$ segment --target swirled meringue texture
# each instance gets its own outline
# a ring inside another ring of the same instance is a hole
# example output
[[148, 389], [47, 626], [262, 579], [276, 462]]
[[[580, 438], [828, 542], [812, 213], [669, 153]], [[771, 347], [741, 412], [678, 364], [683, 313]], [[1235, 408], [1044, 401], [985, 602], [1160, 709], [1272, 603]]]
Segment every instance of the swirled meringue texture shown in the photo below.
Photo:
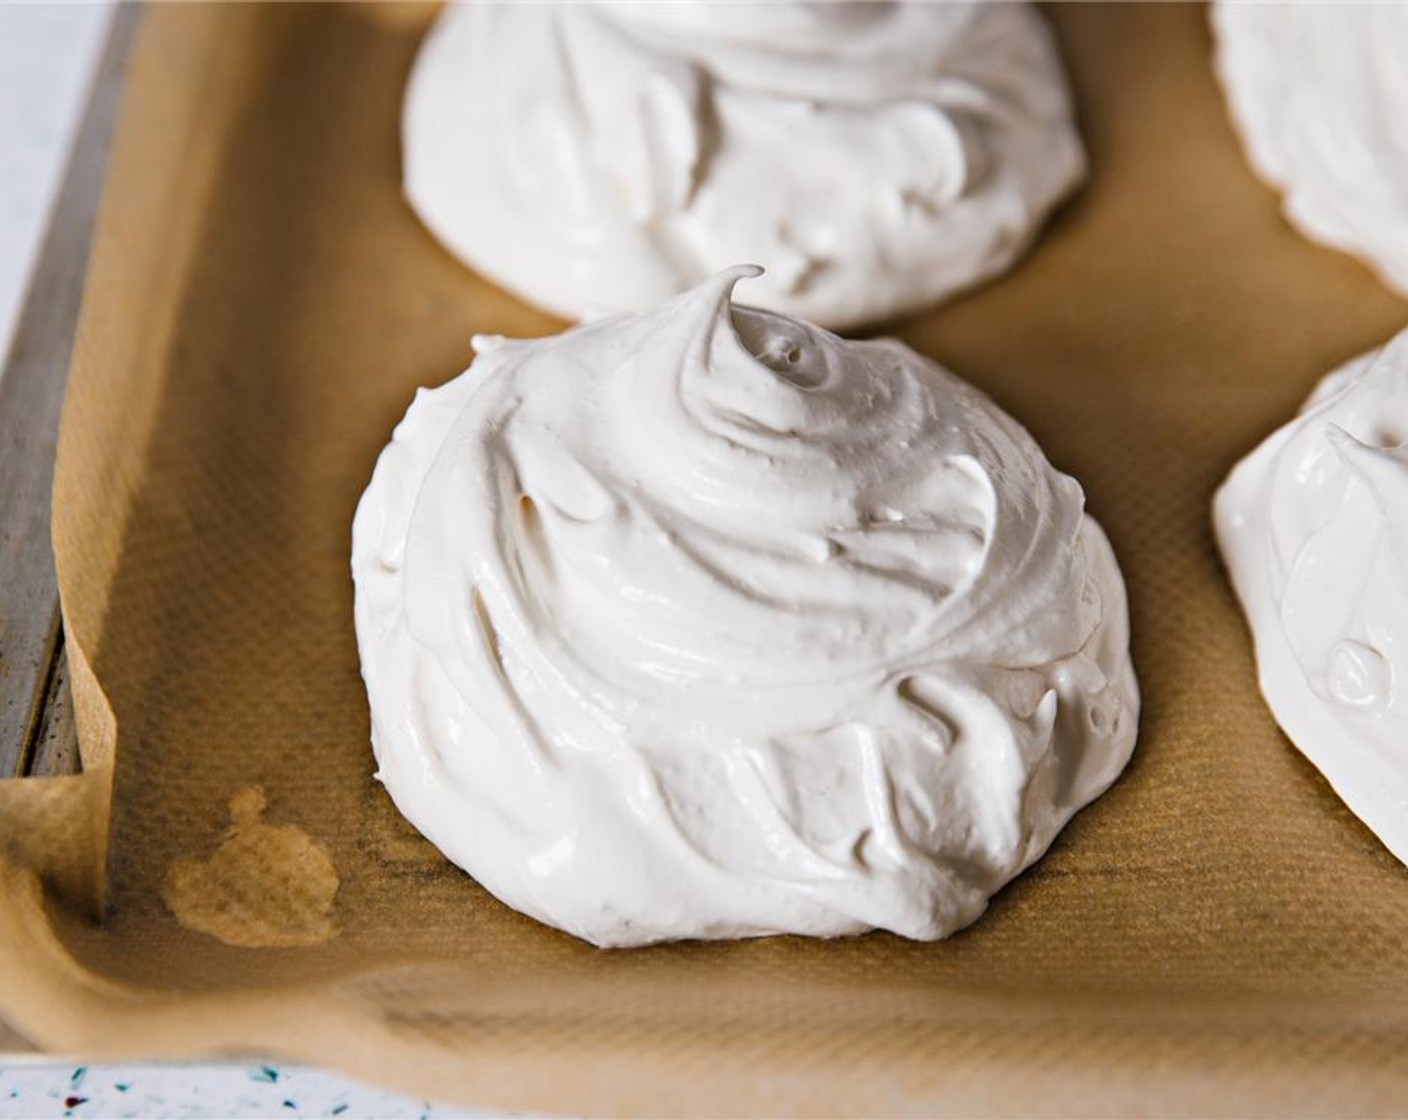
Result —
[[893, 340], [850, 342], [795, 319], [730, 305], [734, 282], [758, 271], [740, 267], [648, 313], [622, 316], [535, 341], [476, 340], [480, 355], [466, 375], [418, 396], [381, 458], [355, 518], [353, 545], [357, 628], [381, 779], [408, 820], [490, 891], [516, 909], [601, 946], [784, 933], [840, 936], [876, 927], [934, 940], [975, 920], [997, 889], [1041, 855], [1070, 816], [1114, 781], [1134, 747], [1138, 706], [1121, 573], [1074, 480], [1053, 470], [1026, 431], [970, 386]]
[[1048, 212], [1084, 175], [1085, 164], [1058, 55], [1041, 17], [1027, 3], [471, 4], [449, 6], [421, 48], [402, 114], [406, 195], [431, 231], [463, 261], [529, 301], [570, 319], [648, 309], [742, 259], [758, 260], [769, 270], [749, 301], [838, 329], [923, 306], [1005, 271], [1029, 244]]
[[1282, 192], [1285, 215], [1309, 239], [1360, 257], [1396, 292], [1408, 298], [1408, 3], [1232, 3], [1221, 0], [1212, 7], [1216, 69], [1250, 163], [1261, 178]]
[[1261, 689], [1279, 725], [1346, 802], [1400, 860], [1408, 863], [1408, 335], [1406, 331], [1382, 350], [1361, 357], [1324, 378], [1296, 418], [1268, 438], [1234, 469], [1214, 500], [1214, 522], [1220, 546], [1254, 637]]

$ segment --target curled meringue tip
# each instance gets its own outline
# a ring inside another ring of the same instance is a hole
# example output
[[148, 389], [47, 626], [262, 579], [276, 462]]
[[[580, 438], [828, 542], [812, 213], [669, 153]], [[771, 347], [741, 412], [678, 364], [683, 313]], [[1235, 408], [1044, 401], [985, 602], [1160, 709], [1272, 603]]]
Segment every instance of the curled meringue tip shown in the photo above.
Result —
[[507, 340], [506, 335], [477, 333], [471, 336], [471, 347], [476, 355], [481, 355], [489, 353], [501, 347]]
[[[700, 284], [676, 297], [675, 305], [684, 310], [688, 316], [700, 315], [703, 321], [718, 324], [726, 321], [735, 302], [734, 289], [740, 281], [759, 278], [765, 273], [764, 267], [755, 264], [744, 263], [732, 266], [716, 273]], [[699, 334], [695, 342], [698, 347], [706, 348], [713, 333], [707, 330]]]
[[[749, 263], [741, 263], [719, 271], [693, 291], [706, 298], [726, 300], [732, 302], [734, 289], [739, 282], [762, 277], [766, 270], [760, 265]], [[694, 293], [686, 292], [686, 297]]]

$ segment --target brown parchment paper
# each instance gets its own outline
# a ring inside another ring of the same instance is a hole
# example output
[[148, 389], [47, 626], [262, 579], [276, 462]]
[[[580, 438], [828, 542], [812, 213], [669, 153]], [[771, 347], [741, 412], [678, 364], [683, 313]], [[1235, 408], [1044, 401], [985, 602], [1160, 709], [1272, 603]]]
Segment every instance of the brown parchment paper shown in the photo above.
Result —
[[829, 944], [788, 938], [601, 953], [507, 911], [414, 835], [373, 781], [347, 571], [351, 514], [377, 454], [417, 385], [440, 383], [466, 366], [473, 331], [536, 335], [559, 327], [451, 262], [399, 199], [397, 123], [401, 86], [430, 11], [417, 7], [153, 5], [144, 17], [102, 213], [61, 434], [53, 528], [85, 760], [81, 779], [0, 784], [0, 1014], [40, 1047], [98, 1056], [265, 1052], [327, 1064], [426, 1095], [490, 1105], [596, 1113], [773, 1114], [1401, 1112], [1408, 1104], [1408, 876], [1279, 734], [1257, 694], [1248, 638], [1214, 554], [1207, 519], [1209, 496], [1231, 463], [1294, 410], [1321, 372], [1390, 336], [1408, 315], [1360, 266], [1296, 237], [1243, 163], [1210, 74], [1205, 12], [1188, 6], [1060, 7], [1052, 12], [1077, 94], [1093, 177], [1018, 270], [964, 300], [888, 328], [984, 388], [1031, 429], [1057, 464], [1080, 478], [1125, 567], [1145, 706], [1139, 748], [1126, 776], [968, 931], [934, 946], [878, 935]]

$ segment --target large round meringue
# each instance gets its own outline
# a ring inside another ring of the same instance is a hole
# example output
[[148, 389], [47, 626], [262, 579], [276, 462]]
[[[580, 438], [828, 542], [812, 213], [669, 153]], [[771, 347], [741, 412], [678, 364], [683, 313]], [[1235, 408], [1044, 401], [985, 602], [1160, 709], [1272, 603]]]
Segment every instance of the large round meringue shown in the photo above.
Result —
[[1220, 1], [1211, 10], [1216, 42], [1215, 65], [1250, 163], [1261, 178], [1282, 192], [1287, 218], [1310, 239], [1355, 255], [1372, 267], [1385, 284], [1408, 297], [1408, 3], [1245, 3]]
[[975, 920], [995, 891], [1041, 855], [1068, 818], [1116, 779], [1134, 747], [1138, 706], [1121, 573], [1075, 482], [1052, 468], [1027, 432], [975, 389], [893, 340], [850, 342], [795, 319], [730, 305], [733, 284], [757, 269], [734, 269], [649, 313], [622, 316], [535, 341], [476, 340], [479, 356], [464, 376], [418, 396], [381, 458], [355, 518], [353, 545], [357, 629], [381, 779], [407, 819], [509, 906], [601, 946], [784, 933], [834, 936], [877, 928], [934, 940]]
[[1278, 723], [1345, 801], [1399, 859], [1408, 862], [1408, 335], [1406, 331], [1382, 350], [1361, 357], [1324, 378], [1296, 418], [1277, 431], [1235, 467], [1214, 500], [1214, 519], [1219, 543], [1254, 638], [1261, 689]]
[[469, 4], [448, 6], [423, 45], [409, 85], [403, 115], [404, 189], [425, 223], [457, 256], [518, 295], [563, 317], [584, 319], [655, 306], [741, 259], [759, 260], [768, 270], [751, 301], [838, 328], [917, 308], [996, 275], [1021, 255], [1047, 214], [1084, 174], [1084, 159], [1057, 53], [1042, 18], [1025, 3], [689, 4]]

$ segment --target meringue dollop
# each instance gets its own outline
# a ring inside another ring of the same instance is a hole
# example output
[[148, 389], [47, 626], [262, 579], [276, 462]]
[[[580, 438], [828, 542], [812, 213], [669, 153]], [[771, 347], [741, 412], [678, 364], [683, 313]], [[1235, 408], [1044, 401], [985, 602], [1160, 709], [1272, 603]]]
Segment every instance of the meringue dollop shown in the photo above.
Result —
[[1262, 179], [1282, 192], [1286, 218], [1310, 239], [1362, 258], [1389, 287], [1408, 298], [1408, 3], [1241, 3], [1218, 0], [1211, 12], [1216, 44], [1214, 64], [1250, 163]]
[[847, 341], [799, 320], [731, 304], [734, 283], [759, 271], [737, 267], [650, 312], [617, 317], [530, 342], [481, 337], [469, 372], [417, 398], [381, 457], [355, 517], [353, 544], [357, 631], [381, 779], [404, 815], [451, 859], [513, 908], [601, 946], [788, 933], [832, 936], [880, 928], [918, 939], [938, 939], [978, 918], [992, 893], [1040, 856], [1072, 814], [1107, 788], [1131, 756], [1138, 712], [1122, 579], [1106, 537], [1084, 510], [1080, 485], [1051, 467], [1029, 434], [978, 391], [895, 340]]
[[1024, 250], [1049, 211], [1084, 176], [1085, 164], [1057, 51], [1042, 18], [1027, 3], [685, 4], [453, 4], [445, 9], [420, 51], [407, 91], [402, 122], [405, 194], [430, 230], [461, 259], [528, 301], [578, 320], [649, 308], [741, 259], [758, 259], [768, 270], [751, 301], [839, 328], [921, 307], [1005, 271]]
[[1406, 331], [1381, 350], [1362, 356], [1324, 378], [1296, 418], [1270, 436], [1235, 467], [1213, 501], [1218, 542], [1253, 634], [1261, 689], [1276, 720], [1298, 749], [1324, 774], [1339, 795], [1400, 860], [1408, 862], [1408, 566], [1408, 335]]

